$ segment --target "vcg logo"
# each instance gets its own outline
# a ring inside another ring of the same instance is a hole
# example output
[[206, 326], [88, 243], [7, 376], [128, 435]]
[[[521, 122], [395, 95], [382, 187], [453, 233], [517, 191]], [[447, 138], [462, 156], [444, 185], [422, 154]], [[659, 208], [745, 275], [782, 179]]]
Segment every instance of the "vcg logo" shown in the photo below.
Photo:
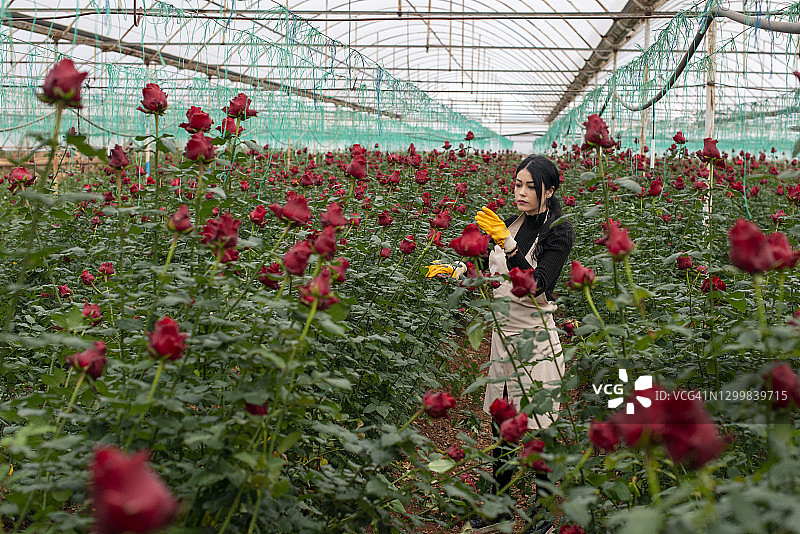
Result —
[[[593, 385], [594, 392], [599, 395], [602, 392], [610, 397], [608, 403], [608, 407], [613, 409], [619, 407], [624, 401], [624, 385], [629, 382], [627, 369], [619, 369], [619, 380], [623, 383], [613, 384], [609, 384]], [[634, 382], [634, 391], [642, 391], [652, 388], [653, 379], [651, 375], [644, 375], [637, 378]], [[636, 395], [635, 399], [645, 408], [650, 407], [651, 403], [651, 399], [642, 396]], [[634, 402], [626, 402], [626, 411], [629, 415], [634, 413]]]

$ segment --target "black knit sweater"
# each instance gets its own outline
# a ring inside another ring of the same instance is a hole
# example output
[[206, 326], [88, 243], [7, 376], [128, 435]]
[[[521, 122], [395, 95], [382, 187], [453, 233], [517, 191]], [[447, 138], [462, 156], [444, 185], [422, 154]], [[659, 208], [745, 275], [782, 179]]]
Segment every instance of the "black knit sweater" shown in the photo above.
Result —
[[[515, 237], [518, 247], [517, 253], [513, 256], [506, 258], [508, 270], [515, 268], [528, 269], [532, 267], [525, 258], [538, 235], [539, 240], [532, 256], [538, 263], [533, 275], [537, 285], [536, 295], [541, 294], [543, 290], [548, 300], [554, 300], [552, 293], [568, 258], [573, 244], [573, 228], [568, 221], [562, 221], [554, 227], [549, 226], [555, 218], [546, 213], [533, 216], [526, 216]], [[506, 227], [510, 225], [517, 219], [518, 214], [505, 220]], [[493, 239], [489, 244], [488, 252], [492, 251], [495, 245]], [[483, 260], [482, 269], [488, 268], [488, 258]]]

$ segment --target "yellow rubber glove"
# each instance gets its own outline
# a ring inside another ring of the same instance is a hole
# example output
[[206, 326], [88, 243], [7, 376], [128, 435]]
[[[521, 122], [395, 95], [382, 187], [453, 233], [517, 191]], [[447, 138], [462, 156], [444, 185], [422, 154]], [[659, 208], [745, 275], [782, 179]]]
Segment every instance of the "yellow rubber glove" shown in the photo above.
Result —
[[510, 236], [510, 232], [503, 221], [496, 215], [496, 213], [487, 207], [483, 207], [481, 211], [476, 214], [475, 219], [479, 227], [485, 232], [491, 236], [494, 241], [508, 252], [512, 251], [516, 246], [514, 239]]
[[428, 272], [426, 275], [427, 278], [431, 278], [440, 275], [451, 275], [455, 278], [462, 274], [466, 271], [466, 265], [459, 261], [459, 265], [454, 267], [453, 265], [439, 263], [439, 259], [432, 264], [427, 266]]

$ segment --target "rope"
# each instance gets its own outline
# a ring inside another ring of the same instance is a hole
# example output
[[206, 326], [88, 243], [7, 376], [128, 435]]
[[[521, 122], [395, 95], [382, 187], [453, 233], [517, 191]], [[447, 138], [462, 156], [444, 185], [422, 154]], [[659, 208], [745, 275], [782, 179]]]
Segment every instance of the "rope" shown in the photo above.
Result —
[[52, 116], [55, 112], [55, 110], [51, 111], [51, 112], [44, 115], [40, 117], [23, 124], [5, 128], [0, 129], [0, 132], [4, 132], [22, 128], [26, 127], [30, 125], [38, 122], [48, 117]]

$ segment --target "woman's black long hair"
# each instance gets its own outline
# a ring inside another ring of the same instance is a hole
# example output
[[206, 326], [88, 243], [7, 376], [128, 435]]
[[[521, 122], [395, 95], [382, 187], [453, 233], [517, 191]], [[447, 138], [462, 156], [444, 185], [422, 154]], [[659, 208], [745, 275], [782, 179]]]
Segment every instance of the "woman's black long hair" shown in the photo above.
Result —
[[[554, 191], [559, 189], [560, 183], [560, 175], [558, 169], [553, 162], [543, 156], [537, 155], [530, 155], [523, 160], [517, 167], [515, 176], [519, 174], [522, 170], [527, 170], [530, 174], [533, 180], [534, 188], [541, 203], [542, 185], [544, 185], [544, 191], [548, 190], [552, 187]], [[553, 220], [563, 215], [560, 203], [554, 193], [547, 201], [547, 208], [550, 212], [548, 219]]]
[[[554, 188], [554, 193], [546, 202], [548, 212], [546, 220], [538, 234], [539, 239], [533, 255], [537, 260], [542, 250], [542, 245], [546, 235], [554, 230], [551, 226], [552, 222], [563, 215], [561, 205], [555, 193], [558, 189], [561, 183], [559, 170], [552, 161], [543, 156], [537, 155], [529, 155], [517, 167], [515, 176], [524, 169], [530, 173], [538, 198], [543, 190]], [[530, 236], [517, 241], [521, 252], [528, 253], [536, 236]], [[567, 221], [561, 221], [556, 228], [560, 231], [572, 232], [572, 225]]]

